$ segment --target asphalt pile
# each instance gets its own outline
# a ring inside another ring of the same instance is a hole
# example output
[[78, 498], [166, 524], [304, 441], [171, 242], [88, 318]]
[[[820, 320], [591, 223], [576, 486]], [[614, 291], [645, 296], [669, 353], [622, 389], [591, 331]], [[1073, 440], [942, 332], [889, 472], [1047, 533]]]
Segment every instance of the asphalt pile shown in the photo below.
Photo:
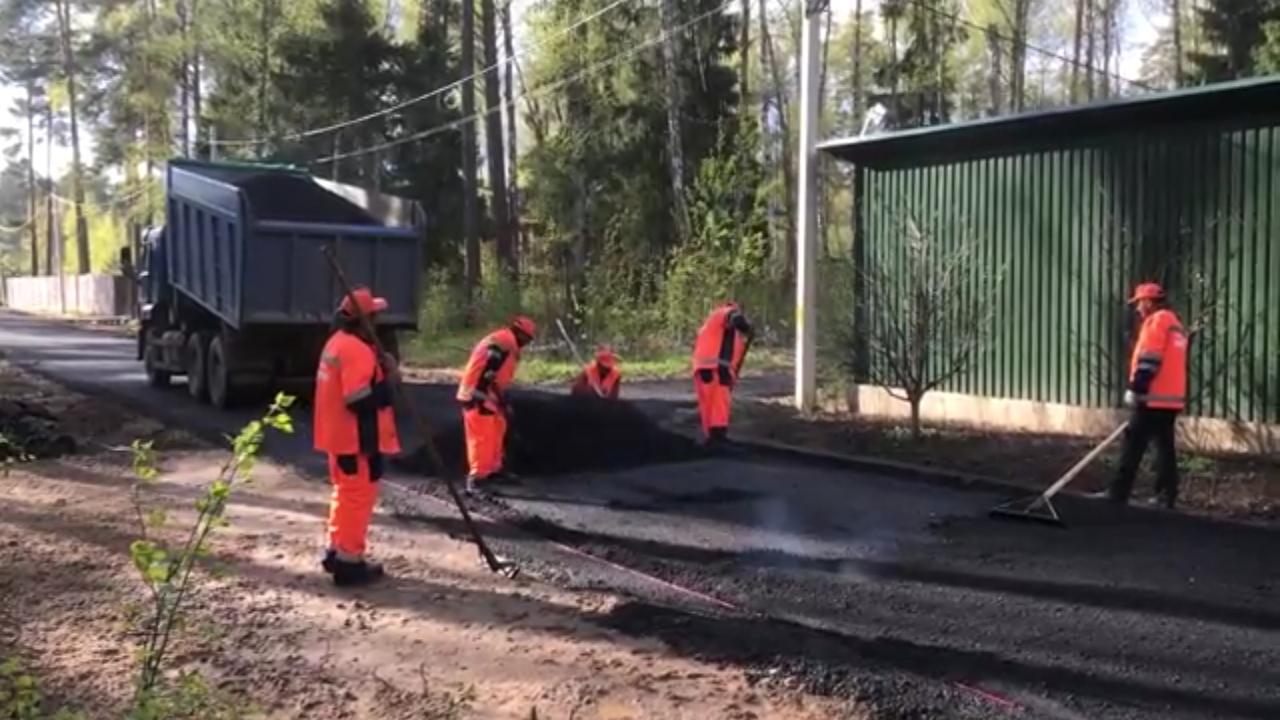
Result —
[[[703, 450], [691, 439], [662, 429], [638, 409], [628, 403], [580, 397], [527, 395], [518, 397], [514, 403], [515, 411], [507, 435], [507, 469], [518, 474], [550, 476], [586, 471], [606, 470], [693, 459], [702, 456]], [[445, 465], [457, 475], [465, 474], [465, 440], [460, 419], [435, 428], [435, 441]], [[395, 461], [396, 466], [417, 473], [430, 473], [432, 469], [425, 452], [420, 450]]]
[[0, 462], [20, 461], [58, 457], [76, 452], [76, 444], [73, 438], [59, 431], [59, 423], [56, 417], [40, 405], [20, 400], [0, 399]]

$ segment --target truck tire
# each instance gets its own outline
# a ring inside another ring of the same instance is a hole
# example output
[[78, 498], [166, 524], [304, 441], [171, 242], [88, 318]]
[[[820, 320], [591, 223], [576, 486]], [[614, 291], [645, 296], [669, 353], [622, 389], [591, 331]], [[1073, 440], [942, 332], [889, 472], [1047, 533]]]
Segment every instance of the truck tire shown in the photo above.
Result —
[[230, 368], [227, 345], [222, 336], [218, 335], [211, 340], [206, 358], [207, 362], [207, 387], [210, 403], [218, 409], [226, 409], [234, 405], [234, 389]]
[[188, 388], [190, 396], [200, 402], [207, 402], [209, 398], [207, 374], [208, 355], [209, 345], [207, 336], [203, 333], [192, 333], [189, 337], [186, 345], [185, 360]]

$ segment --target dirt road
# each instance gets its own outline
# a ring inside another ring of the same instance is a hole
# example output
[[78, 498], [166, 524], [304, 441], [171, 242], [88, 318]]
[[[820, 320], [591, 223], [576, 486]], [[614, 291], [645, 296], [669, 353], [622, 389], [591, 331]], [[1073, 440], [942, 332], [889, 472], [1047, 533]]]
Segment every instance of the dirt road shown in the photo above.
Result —
[[[1280, 718], [1280, 596], [1280, 532], [1069, 499], [1061, 507], [1075, 521], [1070, 531], [993, 522], [984, 513], [999, 497], [988, 492], [910, 481], [746, 453], [740, 457], [662, 462], [615, 471], [565, 472], [531, 478], [485, 509], [527, 530], [713, 596], [744, 611], [689, 615], [691, 596], [587, 560], [557, 555], [519, 532], [494, 527], [502, 551], [522, 558], [535, 574], [568, 587], [605, 585], [644, 601], [611, 616], [611, 627], [638, 638], [659, 637], [684, 654], [736, 664], [762, 676], [791, 678], [809, 690], [859, 699], [878, 717], [1223, 718]], [[238, 422], [193, 404], [176, 390], [162, 394], [145, 388], [124, 344], [66, 328], [0, 317], [0, 343], [15, 357], [94, 392], [126, 399], [168, 422], [198, 429]], [[447, 387], [414, 389], [418, 406], [441, 423], [452, 418]], [[300, 444], [275, 444], [272, 454], [318, 476], [317, 467]], [[456, 531], [450, 518], [427, 520]], [[649, 404], [673, 404], [672, 397], [656, 397]]]

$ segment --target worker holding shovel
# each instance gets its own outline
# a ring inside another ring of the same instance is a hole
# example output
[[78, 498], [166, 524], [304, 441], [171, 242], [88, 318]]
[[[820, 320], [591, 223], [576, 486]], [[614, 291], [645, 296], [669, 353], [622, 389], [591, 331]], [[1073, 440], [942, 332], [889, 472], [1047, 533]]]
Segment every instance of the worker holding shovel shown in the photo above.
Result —
[[321, 565], [339, 587], [370, 584], [384, 575], [382, 566], [365, 560], [367, 533], [378, 495], [378, 483], [384, 472], [384, 456], [400, 452], [393, 406], [393, 395], [389, 384], [398, 378], [395, 361], [389, 356], [378, 357], [375, 339], [369, 336], [369, 323], [361, 318], [374, 318], [388, 306], [384, 299], [374, 296], [368, 288], [359, 287], [344, 298], [335, 316], [336, 329], [325, 345], [319, 363], [315, 393], [314, 448], [327, 454], [333, 491], [328, 522], [328, 548]]
[[598, 397], [611, 400], [617, 400], [620, 394], [621, 376], [618, 356], [608, 347], [600, 347], [592, 362], [585, 365], [571, 386], [571, 395], [575, 396]]
[[728, 302], [712, 311], [698, 332], [693, 354], [693, 374], [698, 406], [706, 444], [710, 447], [722, 446], [727, 439], [733, 388], [736, 384], [753, 335], [753, 329], [739, 305], [734, 302]]

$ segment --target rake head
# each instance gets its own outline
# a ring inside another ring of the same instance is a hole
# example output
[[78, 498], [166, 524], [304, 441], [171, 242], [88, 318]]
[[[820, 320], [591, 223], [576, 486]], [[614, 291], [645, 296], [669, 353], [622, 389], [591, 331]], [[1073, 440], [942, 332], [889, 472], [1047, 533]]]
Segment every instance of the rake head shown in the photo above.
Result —
[[988, 513], [994, 518], [1041, 523], [1065, 528], [1065, 524], [1050, 499], [1042, 495], [1037, 495], [1029, 498], [1021, 498], [1010, 500], [991, 509]]

